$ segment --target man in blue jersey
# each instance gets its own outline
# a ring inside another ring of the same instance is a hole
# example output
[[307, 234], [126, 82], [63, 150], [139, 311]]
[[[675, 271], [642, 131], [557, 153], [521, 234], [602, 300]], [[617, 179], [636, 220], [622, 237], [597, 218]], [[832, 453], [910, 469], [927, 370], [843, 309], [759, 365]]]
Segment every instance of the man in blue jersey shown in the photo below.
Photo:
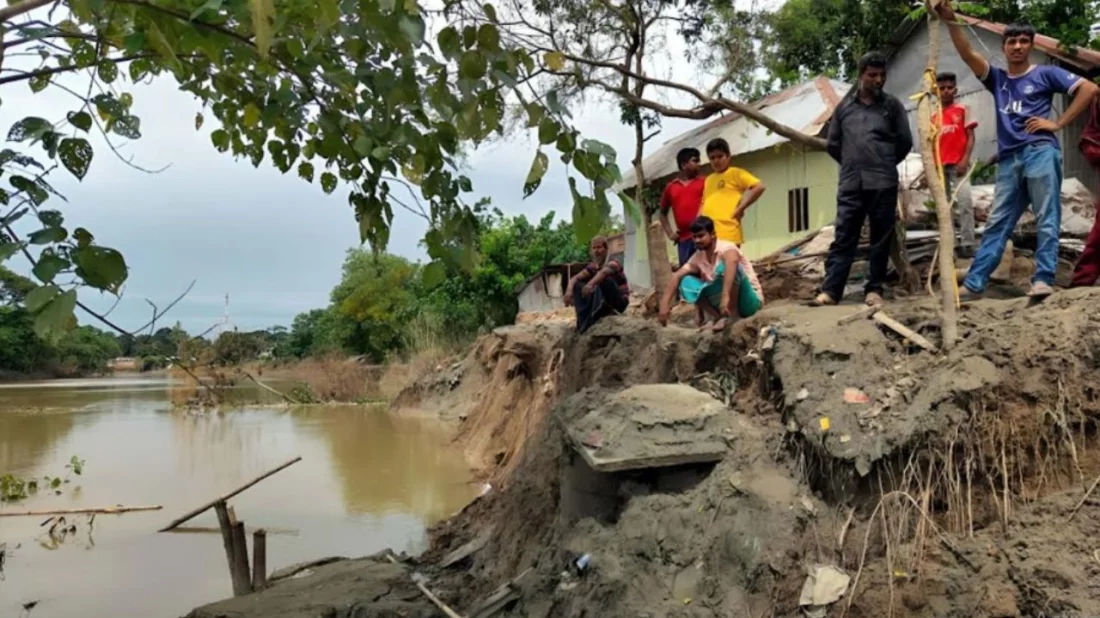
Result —
[[[961, 291], [964, 297], [975, 298], [984, 292], [990, 275], [999, 263], [1007, 241], [1029, 202], [1037, 220], [1038, 242], [1035, 258], [1036, 266], [1029, 295], [1038, 298], [1049, 296], [1053, 291], [1061, 222], [1062, 155], [1056, 134], [1088, 108], [1098, 89], [1096, 84], [1064, 69], [1049, 65], [1031, 65], [1029, 56], [1034, 45], [1035, 29], [1026, 25], [1010, 25], [1004, 29], [1002, 45], [1008, 70], [996, 67], [974, 50], [948, 2], [943, 0], [936, 8], [940, 18], [947, 24], [954, 45], [961, 58], [994, 96], [998, 149], [998, 168], [995, 189], [995, 201], [975, 258]], [[1074, 96], [1072, 102], [1057, 120], [1050, 119], [1053, 96], [1058, 93]]]

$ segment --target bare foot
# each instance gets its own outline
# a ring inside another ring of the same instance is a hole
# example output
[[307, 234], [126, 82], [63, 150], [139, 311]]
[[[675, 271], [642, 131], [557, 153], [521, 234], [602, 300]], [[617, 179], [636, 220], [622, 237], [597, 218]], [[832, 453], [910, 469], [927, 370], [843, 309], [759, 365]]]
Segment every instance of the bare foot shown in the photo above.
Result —
[[728, 318], [722, 317], [714, 322], [710, 327], [711, 331], [716, 332], [720, 332], [725, 329], [728, 324]]
[[870, 292], [865, 295], [865, 304], [870, 307], [878, 307], [880, 308], [884, 306], [884, 300], [880, 293], [874, 292]]
[[828, 294], [823, 292], [818, 295], [812, 300], [809, 302], [810, 306], [819, 307], [823, 306], [836, 305], [837, 301]]

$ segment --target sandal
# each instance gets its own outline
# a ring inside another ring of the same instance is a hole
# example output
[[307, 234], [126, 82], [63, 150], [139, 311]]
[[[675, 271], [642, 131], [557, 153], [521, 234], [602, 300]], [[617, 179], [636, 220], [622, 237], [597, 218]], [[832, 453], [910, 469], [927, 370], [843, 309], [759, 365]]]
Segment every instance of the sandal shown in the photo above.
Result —
[[1052, 286], [1044, 282], [1038, 281], [1033, 283], [1027, 294], [1028, 297], [1035, 299], [1043, 299], [1053, 294], [1054, 290]]
[[806, 304], [812, 307], [819, 307], [836, 305], [837, 301], [832, 298], [829, 294], [822, 292]]

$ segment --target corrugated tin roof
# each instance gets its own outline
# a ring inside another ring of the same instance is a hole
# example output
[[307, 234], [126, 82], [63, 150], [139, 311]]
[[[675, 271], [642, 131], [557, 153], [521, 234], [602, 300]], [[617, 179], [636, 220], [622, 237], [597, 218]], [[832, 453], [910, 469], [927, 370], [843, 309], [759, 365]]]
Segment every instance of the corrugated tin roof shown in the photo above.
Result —
[[[1047, 55], [1086, 73], [1096, 72], [1100, 68], [1100, 52], [1086, 48], [1077, 47], [1070, 50], [1064, 50], [1059, 40], [1042, 34], [1036, 34], [1034, 47]], [[905, 42], [918, 26], [924, 26], [923, 20], [916, 20], [906, 19], [895, 30], [891, 38], [892, 46], [895, 52]], [[956, 13], [957, 17], [963, 22], [970, 26], [979, 28], [1002, 37], [1006, 25]]]
[[[701, 151], [703, 164], [707, 163], [705, 147], [710, 140], [721, 137], [729, 142], [734, 157], [762, 150], [789, 140], [736, 113], [729, 113], [671, 139], [643, 160], [643, 171], [648, 184], [678, 172], [675, 157], [681, 148], [694, 147]], [[851, 87], [846, 83], [824, 77], [819, 77], [764, 98], [753, 104], [771, 119], [810, 135], [819, 135], [824, 128], [837, 104]], [[623, 189], [635, 186], [634, 169], [626, 169], [623, 175], [623, 180], [616, 188]]]
[[[1041, 34], [1037, 34], [1034, 41], [1035, 47], [1052, 57], [1085, 71], [1096, 69], [1100, 64], [1100, 52], [1085, 48], [1073, 48], [1069, 50], [1064, 50], [1059, 40]], [[986, 30], [1001, 36], [1006, 28], [1004, 24], [997, 23], [963, 15], [957, 15], [960, 19], [969, 24]]]

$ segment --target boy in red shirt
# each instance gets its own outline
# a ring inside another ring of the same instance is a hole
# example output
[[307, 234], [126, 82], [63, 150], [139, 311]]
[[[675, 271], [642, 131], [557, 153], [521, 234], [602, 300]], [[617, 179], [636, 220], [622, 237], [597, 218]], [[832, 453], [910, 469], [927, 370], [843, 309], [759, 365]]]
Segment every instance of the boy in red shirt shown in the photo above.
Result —
[[[705, 178], [699, 175], [700, 153], [697, 148], [684, 148], [677, 153], [678, 176], [668, 183], [663, 193], [660, 203], [660, 224], [666, 235], [672, 242], [677, 243], [679, 267], [683, 267], [695, 252], [695, 246], [691, 229], [700, 211], [705, 183]], [[671, 208], [676, 224], [676, 231], [672, 230], [667, 215]]]
[[[955, 195], [956, 189], [969, 172], [971, 155], [974, 147], [976, 122], [970, 120], [966, 106], [955, 103], [957, 91], [957, 82], [955, 73], [945, 72], [937, 76], [938, 89], [941, 97], [942, 114], [937, 118], [940, 130], [939, 144], [949, 200]], [[972, 257], [975, 249], [975, 223], [969, 182], [959, 188], [953, 211], [960, 237], [957, 253], [959, 257]]]

